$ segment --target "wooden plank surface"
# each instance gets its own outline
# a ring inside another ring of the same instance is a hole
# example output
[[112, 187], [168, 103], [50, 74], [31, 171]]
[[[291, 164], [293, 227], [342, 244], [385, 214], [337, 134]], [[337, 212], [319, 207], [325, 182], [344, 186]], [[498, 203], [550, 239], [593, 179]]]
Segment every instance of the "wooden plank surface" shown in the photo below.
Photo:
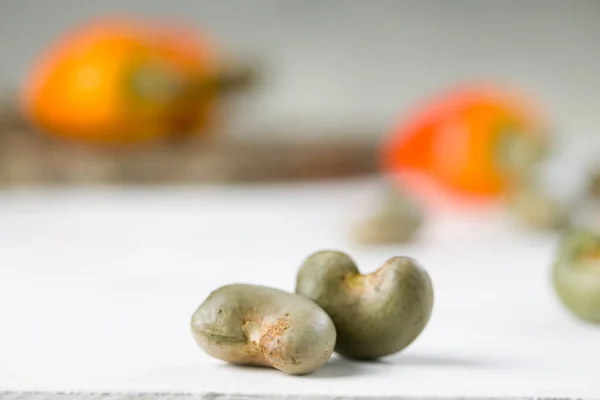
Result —
[[[554, 235], [520, 232], [497, 210], [476, 216], [436, 216], [414, 244], [379, 247], [356, 247], [347, 240], [347, 227], [365, 211], [378, 184], [367, 181], [280, 186], [126, 189], [17, 190], [0, 192], [0, 388], [6, 398], [28, 398], [30, 392], [79, 394], [76, 399], [91, 393], [109, 393], [118, 398], [153, 398], [153, 393], [188, 394], [204, 399], [225, 398], [353, 398], [360, 396], [410, 399], [431, 398], [520, 398], [531, 397], [600, 398], [597, 362], [600, 357], [600, 328], [578, 322], [562, 309], [550, 287], [549, 272], [557, 239]], [[336, 357], [310, 376], [292, 377], [271, 369], [234, 367], [208, 357], [194, 344], [188, 327], [192, 312], [214, 288], [233, 282], [249, 282], [293, 290], [296, 270], [306, 255], [321, 248], [337, 248], [352, 253], [364, 271], [374, 270], [386, 257], [399, 254], [415, 256], [430, 272], [437, 292], [433, 318], [422, 336], [406, 352], [375, 362], [355, 362]]]

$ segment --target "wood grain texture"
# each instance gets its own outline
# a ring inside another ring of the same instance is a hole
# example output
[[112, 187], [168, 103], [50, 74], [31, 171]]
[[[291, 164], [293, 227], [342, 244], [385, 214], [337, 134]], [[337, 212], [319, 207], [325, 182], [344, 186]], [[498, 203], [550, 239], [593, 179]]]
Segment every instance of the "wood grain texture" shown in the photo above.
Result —
[[364, 396], [330, 396], [308, 395], [277, 395], [267, 394], [261, 395], [233, 394], [209, 392], [202, 394], [178, 393], [94, 393], [78, 392], [68, 393], [32, 392], [0, 392], [0, 399], [5, 400], [570, 400], [567, 398], [545, 397], [429, 397], [395, 396], [376, 397]]
[[[347, 177], [373, 173], [377, 171], [376, 152], [377, 146], [374, 141], [330, 140], [295, 141], [237, 140], [224, 138], [219, 140], [184, 139], [177, 141], [119, 150], [93, 147], [60, 141], [28, 130], [18, 130], [0, 134], [0, 186], [42, 184], [46, 185], [67, 184], [133, 184], [215, 182], [265, 182], [306, 180]], [[272, 137], [278, 137], [275, 131]]]

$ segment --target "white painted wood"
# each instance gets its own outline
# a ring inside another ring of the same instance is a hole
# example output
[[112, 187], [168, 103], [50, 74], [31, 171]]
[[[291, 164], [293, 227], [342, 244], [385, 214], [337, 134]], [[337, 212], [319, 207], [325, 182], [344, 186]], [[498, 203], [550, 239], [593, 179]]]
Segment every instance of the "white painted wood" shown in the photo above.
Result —
[[[550, 287], [549, 270], [557, 238], [553, 235], [521, 232], [496, 211], [470, 216], [436, 216], [423, 233], [422, 240], [411, 245], [362, 248], [350, 244], [345, 236], [347, 225], [361, 214], [374, 186], [370, 181], [285, 187], [245, 187], [227, 188], [35, 190], [0, 193], [0, 391], [6, 399], [66, 399], [86, 397], [85, 393], [109, 393], [110, 398], [128, 397], [127, 393], [146, 393], [147, 398], [220, 398], [322, 398], [349, 398], [357, 396], [408, 398], [510, 398], [539, 397], [600, 398], [598, 367], [600, 356], [600, 328], [580, 323], [563, 310]], [[293, 291], [297, 267], [308, 254], [320, 248], [338, 248], [352, 253], [364, 271], [374, 270], [385, 258], [399, 253], [416, 257], [431, 273], [437, 294], [433, 318], [423, 335], [404, 353], [372, 363], [351, 362], [337, 357], [311, 376], [292, 377], [273, 370], [230, 366], [204, 355], [193, 341], [188, 326], [190, 316], [212, 289], [231, 282], [261, 283]]]

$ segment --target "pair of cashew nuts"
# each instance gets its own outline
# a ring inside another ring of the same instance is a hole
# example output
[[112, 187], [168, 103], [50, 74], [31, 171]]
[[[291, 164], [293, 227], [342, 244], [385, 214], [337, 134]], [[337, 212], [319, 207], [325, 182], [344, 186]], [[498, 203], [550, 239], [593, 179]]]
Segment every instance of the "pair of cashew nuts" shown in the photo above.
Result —
[[343, 356], [359, 359], [375, 359], [401, 351], [417, 338], [429, 320], [433, 305], [433, 289], [428, 273], [413, 259], [401, 256], [390, 258], [376, 271], [367, 275], [361, 275], [354, 261], [345, 253], [334, 251], [320, 251], [308, 257], [301, 267], [297, 277], [296, 294], [262, 286], [239, 284], [224, 286], [211, 293], [192, 316], [191, 325], [195, 340], [204, 351], [214, 357], [231, 363], [270, 366], [290, 374], [306, 374], [324, 365], [334, 350]]

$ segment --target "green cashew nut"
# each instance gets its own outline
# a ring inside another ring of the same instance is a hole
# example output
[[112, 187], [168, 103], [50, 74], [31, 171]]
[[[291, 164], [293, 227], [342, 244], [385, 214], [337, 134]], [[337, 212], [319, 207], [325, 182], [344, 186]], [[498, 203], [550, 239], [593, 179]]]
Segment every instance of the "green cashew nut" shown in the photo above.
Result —
[[270, 366], [290, 374], [306, 374], [322, 366], [330, 357], [334, 349], [336, 338], [336, 330], [329, 316], [313, 302], [301, 296], [264, 286], [241, 284], [234, 284], [222, 287], [211, 293], [195, 312], [192, 317], [191, 326], [195, 340], [205, 352], [214, 357], [231, 363], [264, 366]]
[[423, 214], [418, 204], [407, 195], [399, 190], [390, 188], [385, 195], [380, 204], [376, 212], [367, 219], [360, 221], [353, 232], [353, 236], [356, 242], [364, 244], [375, 244], [398, 243], [406, 242], [412, 240], [416, 235], [423, 223]]
[[600, 236], [586, 231], [570, 232], [563, 241], [558, 258], [554, 265], [553, 272], [553, 281], [557, 294], [567, 308], [580, 318], [589, 322], [600, 323]]
[[415, 340], [424, 329], [431, 315], [433, 304], [433, 288], [428, 274], [414, 259], [399, 256], [390, 258], [376, 271], [367, 275], [361, 275], [354, 261], [345, 253], [334, 251], [321, 251], [310, 256], [301, 267], [297, 277], [296, 293], [303, 295], [313, 300], [329, 314], [334, 323], [338, 334], [335, 350], [345, 356], [360, 359], [374, 359], [393, 354], [402, 350]]
[[570, 210], [568, 206], [546, 193], [534, 183], [528, 182], [522, 185], [518, 185], [508, 197], [509, 210], [514, 214], [518, 221], [531, 228], [544, 230], [563, 229], [568, 227], [570, 223]]

